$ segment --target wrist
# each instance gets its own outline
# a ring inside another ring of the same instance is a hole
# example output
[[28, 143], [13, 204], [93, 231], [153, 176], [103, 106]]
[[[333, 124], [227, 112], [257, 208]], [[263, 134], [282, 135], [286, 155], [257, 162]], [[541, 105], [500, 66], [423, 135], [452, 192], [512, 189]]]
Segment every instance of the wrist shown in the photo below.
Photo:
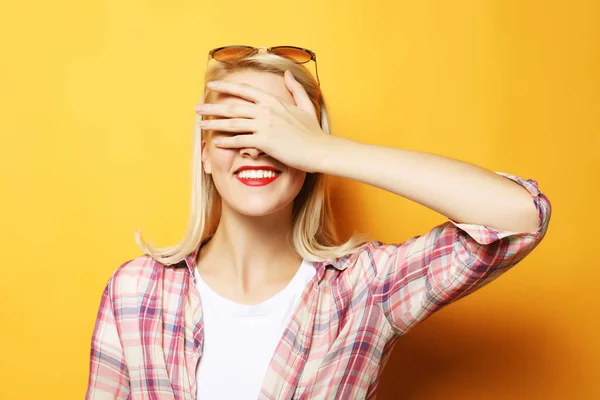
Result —
[[349, 141], [343, 138], [332, 136], [328, 134], [320, 137], [316, 143], [312, 168], [314, 173], [320, 173], [333, 175], [337, 175], [336, 166], [340, 168], [340, 163], [337, 159], [340, 155], [344, 153], [343, 148]]

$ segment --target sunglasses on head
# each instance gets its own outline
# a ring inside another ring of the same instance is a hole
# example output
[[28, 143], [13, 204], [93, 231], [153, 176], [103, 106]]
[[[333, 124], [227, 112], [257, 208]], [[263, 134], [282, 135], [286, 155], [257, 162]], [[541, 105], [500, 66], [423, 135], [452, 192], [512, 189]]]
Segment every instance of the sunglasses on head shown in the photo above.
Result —
[[225, 61], [239, 59], [251, 56], [258, 53], [260, 49], [265, 49], [269, 53], [289, 59], [299, 64], [303, 64], [313, 60], [315, 63], [315, 69], [317, 82], [320, 85], [317, 68], [316, 55], [312, 50], [294, 46], [278, 46], [266, 48], [264, 47], [256, 48], [251, 46], [239, 45], [232, 45], [217, 48], [210, 50], [208, 54], [208, 60], [214, 59], [218, 61]]

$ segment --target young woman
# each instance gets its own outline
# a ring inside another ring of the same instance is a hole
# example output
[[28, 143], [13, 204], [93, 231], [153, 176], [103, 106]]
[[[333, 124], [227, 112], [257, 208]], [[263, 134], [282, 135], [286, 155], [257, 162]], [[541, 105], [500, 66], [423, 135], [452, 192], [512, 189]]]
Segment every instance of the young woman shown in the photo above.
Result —
[[[193, 165], [192, 207], [189, 227], [181, 243], [169, 248], [155, 249], [137, 236], [138, 243], [146, 254], [122, 264], [111, 277], [103, 293], [92, 340], [88, 398], [151, 399], [374, 399], [379, 377], [396, 340], [438, 310], [492, 281], [524, 258], [540, 243], [548, 227], [552, 207], [535, 182], [437, 155], [359, 143], [329, 135], [326, 109], [319, 83], [302, 64], [315, 58], [312, 51], [295, 47], [257, 48], [233, 46], [211, 50], [204, 95], [195, 112], [204, 119], [196, 129]], [[381, 188], [422, 204], [448, 217], [448, 221], [403, 243], [387, 244], [377, 241], [339, 240], [333, 224], [326, 179], [328, 175], [342, 176]]]

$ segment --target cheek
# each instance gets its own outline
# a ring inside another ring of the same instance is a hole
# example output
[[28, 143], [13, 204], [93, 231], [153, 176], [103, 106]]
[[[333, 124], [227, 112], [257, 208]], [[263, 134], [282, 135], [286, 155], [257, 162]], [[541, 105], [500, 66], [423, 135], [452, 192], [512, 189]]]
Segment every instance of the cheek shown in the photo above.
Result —
[[306, 177], [306, 172], [299, 170], [290, 170], [290, 183], [293, 188], [294, 192], [299, 192], [303, 185], [305, 181]]
[[231, 169], [233, 168], [234, 152], [230, 150], [222, 149], [214, 149], [211, 154], [211, 177], [218, 193], [226, 200], [232, 196], [231, 178]]
[[233, 160], [235, 155], [233, 151], [225, 149], [214, 149], [211, 153], [211, 164], [212, 174], [216, 176], [219, 175], [229, 175], [233, 164]]

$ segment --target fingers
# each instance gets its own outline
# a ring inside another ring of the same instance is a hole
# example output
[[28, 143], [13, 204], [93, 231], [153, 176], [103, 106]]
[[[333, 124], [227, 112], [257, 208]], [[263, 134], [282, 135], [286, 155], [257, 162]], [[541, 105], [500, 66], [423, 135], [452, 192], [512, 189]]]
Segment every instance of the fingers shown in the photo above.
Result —
[[258, 148], [258, 143], [257, 136], [250, 134], [243, 134], [230, 137], [220, 137], [212, 141], [214, 145], [220, 148], [227, 148], [231, 149], [240, 148]]
[[206, 130], [218, 131], [225, 132], [253, 132], [256, 130], [255, 123], [255, 119], [233, 118], [231, 119], [206, 120], [200, 121], [200, 127]]
[[294, 98], [296, 105], [300, 108], [310, 113], [316, 117], [316, 113], [313, 105], [305, 89], [295, 78], [290, 70], [286, 70], [284, 74], [284, 78], [286, 85], [288, 89], [292, 94]]
[[254, 104], [232, 104], [234, 103], [226, 104], [215, 104], [212, 103], [208, 104], [199, 104], [194, 108], [196, 112], [201, 115], [206, 115], [228, 117], [255, 118], [259, 113], [257, 106]]
[[222, 81], [213, 81], [206, 84], [210, 89], [217, 92], [230, 94], [260, 104], [274, 104], [277, 99], [269, 93], [267, 93], [256, 87], [245, 83]]

